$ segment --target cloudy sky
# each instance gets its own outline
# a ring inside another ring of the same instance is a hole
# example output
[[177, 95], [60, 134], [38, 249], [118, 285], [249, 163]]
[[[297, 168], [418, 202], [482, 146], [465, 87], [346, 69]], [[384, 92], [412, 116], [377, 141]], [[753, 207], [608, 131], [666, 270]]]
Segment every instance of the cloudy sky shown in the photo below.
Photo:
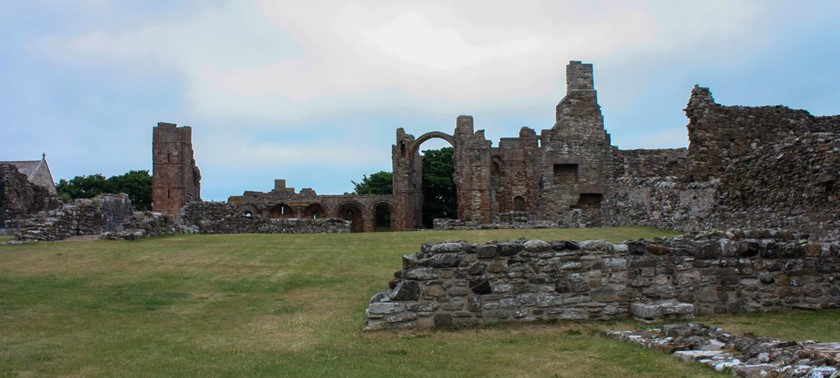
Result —
[[[565, 92], [565, 66], [571, 59], [593, 63], [599, 99], [613, 144], [625, 149], [687, 146], [684, 107], [693, 84], [710, 87], [718, 103], [730, 105], [786, 105], [819, 115], [840, 114], [840, 1], [672, 1], [380, 1], [348, 0], [334, 1], [208, 0], [194, 1], [0, 0], [0, 160], [35, 160], [45, 151], [56, 179], [99, 173], [109, 176], [135, 169], [151, 169], [151, 129], [160, 121], [192, 126], [196, 160], [203, 174], [202, 197], [219, 201], [247, 190], [271, 190], [274, 178], [286, 178], [290, 187], [311, 187], [323, 195], [352, 191], [351, 181], [378, 170], [390, 170], [390, 147], [400, 126], [416, 136], [432, 130], [452, 132], [458, 114], [470, 114], [491, 140], [517, 135], [522, 125], [541, 130], [553, 126], [554, 108]], [[431, 141], [423, 147], [441, 147]]]

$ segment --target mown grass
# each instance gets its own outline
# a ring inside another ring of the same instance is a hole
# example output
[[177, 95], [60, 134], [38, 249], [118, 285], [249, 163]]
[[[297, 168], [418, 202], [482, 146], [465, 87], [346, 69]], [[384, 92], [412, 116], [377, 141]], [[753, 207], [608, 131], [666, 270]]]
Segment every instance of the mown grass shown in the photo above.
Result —
[[[417, 251], [422, 242], [448, 240], [488, 241], [518, 238], [619, 240], [668, 236], [670, 232], [644, 228], [612, 228], [606, 229], [522, 230], [387, 233], [332, 235], [182, 235], [133, 241], [58, 242], [0, 246], [0, 376], [58, 375], [181, 376], [234, 375], [265, 376], [714, 376], [714, 371], [673, 359], [665, 354], [598, 337], [604, 327], [627, 328], [639, 326], [632, 322], [567, 322], [486, 326], [477, 329], [422, 332], [362, 332], [364, 311], [372, 294], [387, 289], [387, 282], [400, 267], [400, 255]], [[837, 311], [714, 317], [708, 322], [777, 337], [840, 340]]]

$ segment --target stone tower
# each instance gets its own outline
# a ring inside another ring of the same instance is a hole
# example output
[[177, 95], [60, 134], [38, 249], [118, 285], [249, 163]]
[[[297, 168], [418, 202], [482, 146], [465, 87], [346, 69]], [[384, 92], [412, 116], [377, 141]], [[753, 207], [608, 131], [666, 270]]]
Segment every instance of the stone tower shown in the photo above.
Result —
[[187, 204], [193, 202], [200, 201], [200, 172], [195, 163], [191, 140], [191, 127], [178, 127], [172, 123], [159, 122], [153, 130], [153, 173], [152, 210], [172, 216], [177, 216], [181, 208]]

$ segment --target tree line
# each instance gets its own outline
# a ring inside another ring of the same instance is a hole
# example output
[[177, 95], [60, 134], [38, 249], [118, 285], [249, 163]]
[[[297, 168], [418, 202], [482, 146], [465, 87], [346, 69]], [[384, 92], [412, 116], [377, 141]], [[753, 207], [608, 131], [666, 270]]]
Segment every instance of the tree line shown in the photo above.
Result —
[[121, 175], [117, 175], [106, 178], [101, 174], [96, 174], [85, 176], [76, 176], [69, 180], [61, 179], [56, 186], [59, 197], [66, 203], [81, 198], [91, 198], [104, 193], [127, 193], [135, 209], [141, 211], [151, 210], [152, 194], [152, 177], [147, 170], [133, 170]]

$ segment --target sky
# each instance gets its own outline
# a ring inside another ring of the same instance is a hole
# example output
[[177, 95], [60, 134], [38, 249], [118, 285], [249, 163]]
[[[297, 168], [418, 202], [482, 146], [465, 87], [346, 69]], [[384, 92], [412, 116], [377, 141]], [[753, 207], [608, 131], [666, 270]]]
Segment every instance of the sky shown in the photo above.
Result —
[[[470, 114], [495, 147], [499, 138], [517, 136], [520, 128], [551, 129], [556, 105], [565, 93], [565, 67], [571, 59], [594, 64], [595, 85], [611, 142], [622, 149], [684, 147], [688, 145], [684, 108], [693, 85], [709, 86], [718, 103], [726, 105], [784, 105], [820, 115], [840, 114], [840, 1], [707, 0], [703, 1], [526, 1], [206, 0], [198, 1], [0, 0], [0, 161], [37, 160], [45, 152], [55, 180], [99, 173], [108, 177], [139, 169], [152, 171], [151, 151], [152, 129], [159, 121], [191, 126], [196, 161], [202, 173], [202, 199], [223, 200], [247, 190], [270, 191], [276, 178], [286, 178], [288, 187], [315, 189], [320, 195], [350, 192], [363, 175], [391, 169], [390, 151], [399, 127], [416, 136], [432, 131], [453, 132], [457, 115]], [[445, 146], [432, 139], [422, 149]]]

